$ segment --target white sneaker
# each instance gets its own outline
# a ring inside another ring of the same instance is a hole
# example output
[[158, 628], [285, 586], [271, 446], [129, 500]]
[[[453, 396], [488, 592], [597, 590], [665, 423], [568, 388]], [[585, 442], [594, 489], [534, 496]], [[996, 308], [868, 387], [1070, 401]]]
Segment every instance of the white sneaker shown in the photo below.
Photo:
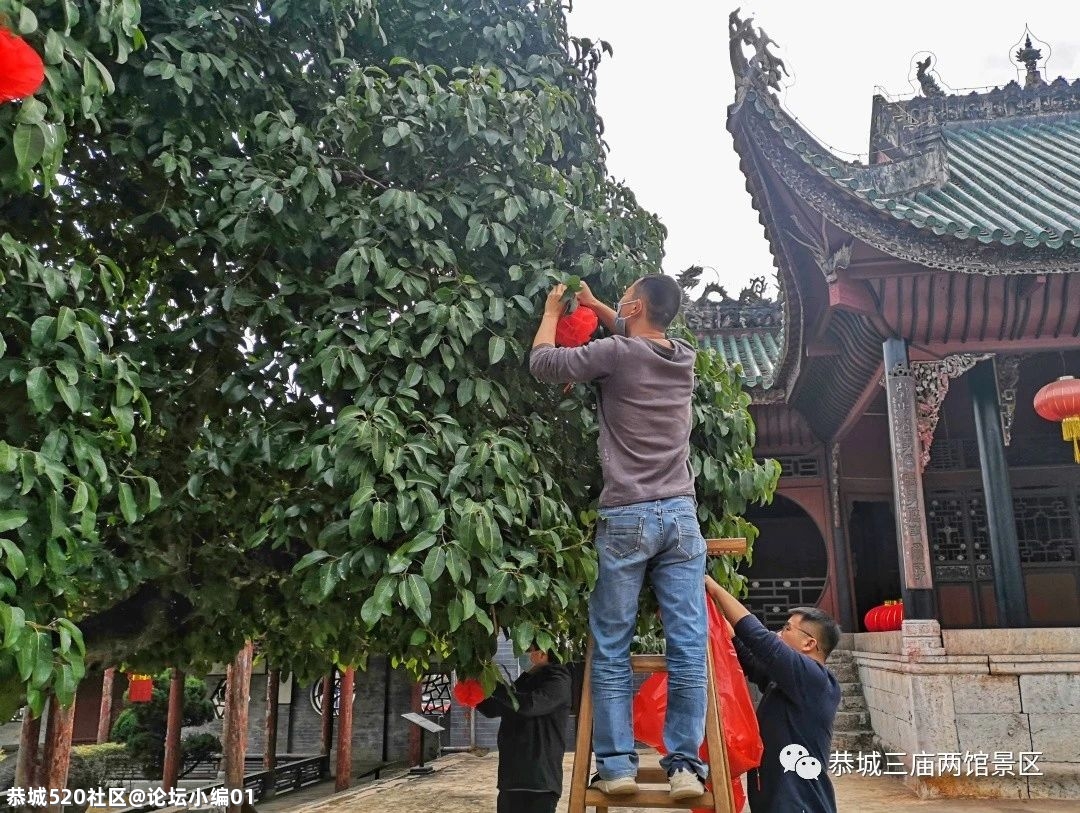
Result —
[[670, 775], [669, 780], [671, 798], [676, 801], [682, 801], [701, 796], [705, 791], [703, 783], [695, 773], [683, 768], [679, 768]]
[[618, 796], [631, 795], [638, 792], [638, 785], [634, 777], [622, 777], [610, 780], [596, 779], [591, 783], [591, 787], [598, 790], [608, 796]]

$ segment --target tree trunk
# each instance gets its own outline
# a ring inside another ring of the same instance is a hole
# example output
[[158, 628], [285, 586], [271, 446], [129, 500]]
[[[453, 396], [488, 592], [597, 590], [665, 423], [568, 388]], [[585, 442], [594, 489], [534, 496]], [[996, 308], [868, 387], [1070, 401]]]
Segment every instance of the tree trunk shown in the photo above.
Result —
[[343, 791], [351, 786], [353, 710], [353, 692], [355, 672], [355, 667], [347, 667], [342, 674], [340, 686], [340, 696], [337, 739], [337, 756], [335, 786], [335, 791]]
[[280, 669], [268, 669], [266, 683], [265, 726], [265, 743], [263, 763], [264, 770], [273, 772], [276, 768], [277, 734], [278, 721]]
[[113, 701], [113, 688], [116, 669], [111, 667], [104, 670], [102, 684], [96, 740], [98, 744], [108, 742], [111, 730]]
[[[249, 640], [227, 668], [224, 736], [225, 740], [223, 744], [225, 784], [228, 789], [243, 789], [244, 781], [250, 687], [253, 656], [253, 645]], [[240, 813], [241, 805], [230, 804], [227, 809], [227, 813]]]
[[39, 748], [41, 717], [34, 718], [30, 707], [26, 705], [23, 709], [18, 753], [13, 787], [20, 788], [26, 788], [38, 786], [36, 779], [37, 759]]
[[[70, 762], [74, 715], [74, 700], [69, 708], [62, 708], [54, 696], [50, 700], [50, 706], [46, 732], [45, 756], [42, 763], [42, 771], [44, 775], [44, 787], [50, 790], [62, 790], [66, 787]], [[63, 813], [63, 805], [47, 805], [46, 810], [50, 813]]]
[[333, 698], [334, 667], [324, 676], [322, 690], [321, 747], [321, 753], [325, 758], [330, 756], [333, 745], [333, 719], [334, 715]]
[[184, 693], [184, 672], [175, 667], [172, 671], [168, 703], [166, 737], [162, 786], [167, 791], [174, 788], [178, 779], [181, 765], [181, 732], [183, 717]]

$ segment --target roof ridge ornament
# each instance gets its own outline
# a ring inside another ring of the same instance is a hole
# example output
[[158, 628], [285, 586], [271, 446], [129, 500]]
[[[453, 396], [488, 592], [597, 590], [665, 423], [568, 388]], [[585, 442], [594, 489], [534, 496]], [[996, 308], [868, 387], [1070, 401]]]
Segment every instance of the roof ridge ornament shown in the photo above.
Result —
[[1033, 46], [1032, 39], [1032, 34], [1029, 27], [1025, 26], [1023, 42], [1023, 47], [1018, 48], [1014, 55], [1017, 62], [1022, 63], [1026, 71], [1024, 89], [1032, 89], [1046, 84], [1039, 69], [1039, 64], [1042, 59], [1042, 50]]
[[936, 59], [932, 54], [928, 54], [924, 60], [920, 61], [916, 61], [916, 77], [921, 88], [922, 92], [925, 97], [940, 97], [945, 95], [943, 90], [931, 72], [931, 63], [933, 62], [936, 69]]
[[[768, 50], [770, 46], [779, 46], [760, 26], [754, 31], [752, 15], [743, 20], [739, 16], [740, 7], [729, 13], [729, 47], [731, 64], [735, 76], [739, 79], [781, 92], [783, 89], [781, 83], [782, 77], [790, 75], [782, 59]], [[743, 51], [743, 45], [754, 48], [754, 53], [748, 60]]]

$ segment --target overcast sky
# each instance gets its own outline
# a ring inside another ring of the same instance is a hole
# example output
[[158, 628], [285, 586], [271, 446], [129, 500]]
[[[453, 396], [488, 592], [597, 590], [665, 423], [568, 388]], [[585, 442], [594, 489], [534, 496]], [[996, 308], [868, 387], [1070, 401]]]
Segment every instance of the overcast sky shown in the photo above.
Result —
[[[574, 0], [569, 20], [572, 34], [610, 41], [615, 53], [599, 69], [598, 102], [610, 148], [609, 171], [632, 187], [642, 205], [658, 214], [669, 232], [664, 270], [673, 274], [694, 263], [715, 268], [720, 280], [734, 296], [750, 278], [766, 275], [771, 285], [775, 274], [762, 231], [751, 205], [724, 120], [735, 91], [728, 56], [727, 16], [736, 5], [697, 0]], [[780, 45], [775, 50], [793, 75], [783, 97], [784, 107], [836, 153], [866, 154], [872, 96], [877, 85], [894, 95], [908, 97], [915, 94], [913, 56], [927, 50], [937, 55], [936, 72], [947, 89], [978, 88], [1003, 84], [1018, 76], [1011, 56], [1027, 25], [1043, 46], [1047, 77], [1080, 78], [1080, 6], [1058, 2], [925, 2], [878, 4], [840, 0], [764, 0], [743, 4], [741, 16], [750, 15]]]

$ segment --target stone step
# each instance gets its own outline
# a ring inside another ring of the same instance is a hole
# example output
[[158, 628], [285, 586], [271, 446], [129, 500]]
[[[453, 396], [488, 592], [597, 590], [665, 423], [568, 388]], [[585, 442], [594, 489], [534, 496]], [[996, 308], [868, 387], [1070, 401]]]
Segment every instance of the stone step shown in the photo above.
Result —
[[832, 751], [846, 751], [851, 753], [862, 752], [867, 753], [873, 750], [873, 732], [850, 732], [834, 731], [832, 742]]
[[837, 664], [830, 664], [830, 669], [838, 681], [842, 683], [847, 682], [854, 682], [859, 680], [859, 675], [857, 666], [853, 663], [839, 663]]
[[840, 712], [859, 712], [868, 713], [868, 707], [864, 697], [861, 692], [855, 693], [843, 692], [839, 708]]
[[848, 711], [838, 711], [834, 724], [834, 731], [853, 732], [871, 730], [870, 716], [868, 712]]

